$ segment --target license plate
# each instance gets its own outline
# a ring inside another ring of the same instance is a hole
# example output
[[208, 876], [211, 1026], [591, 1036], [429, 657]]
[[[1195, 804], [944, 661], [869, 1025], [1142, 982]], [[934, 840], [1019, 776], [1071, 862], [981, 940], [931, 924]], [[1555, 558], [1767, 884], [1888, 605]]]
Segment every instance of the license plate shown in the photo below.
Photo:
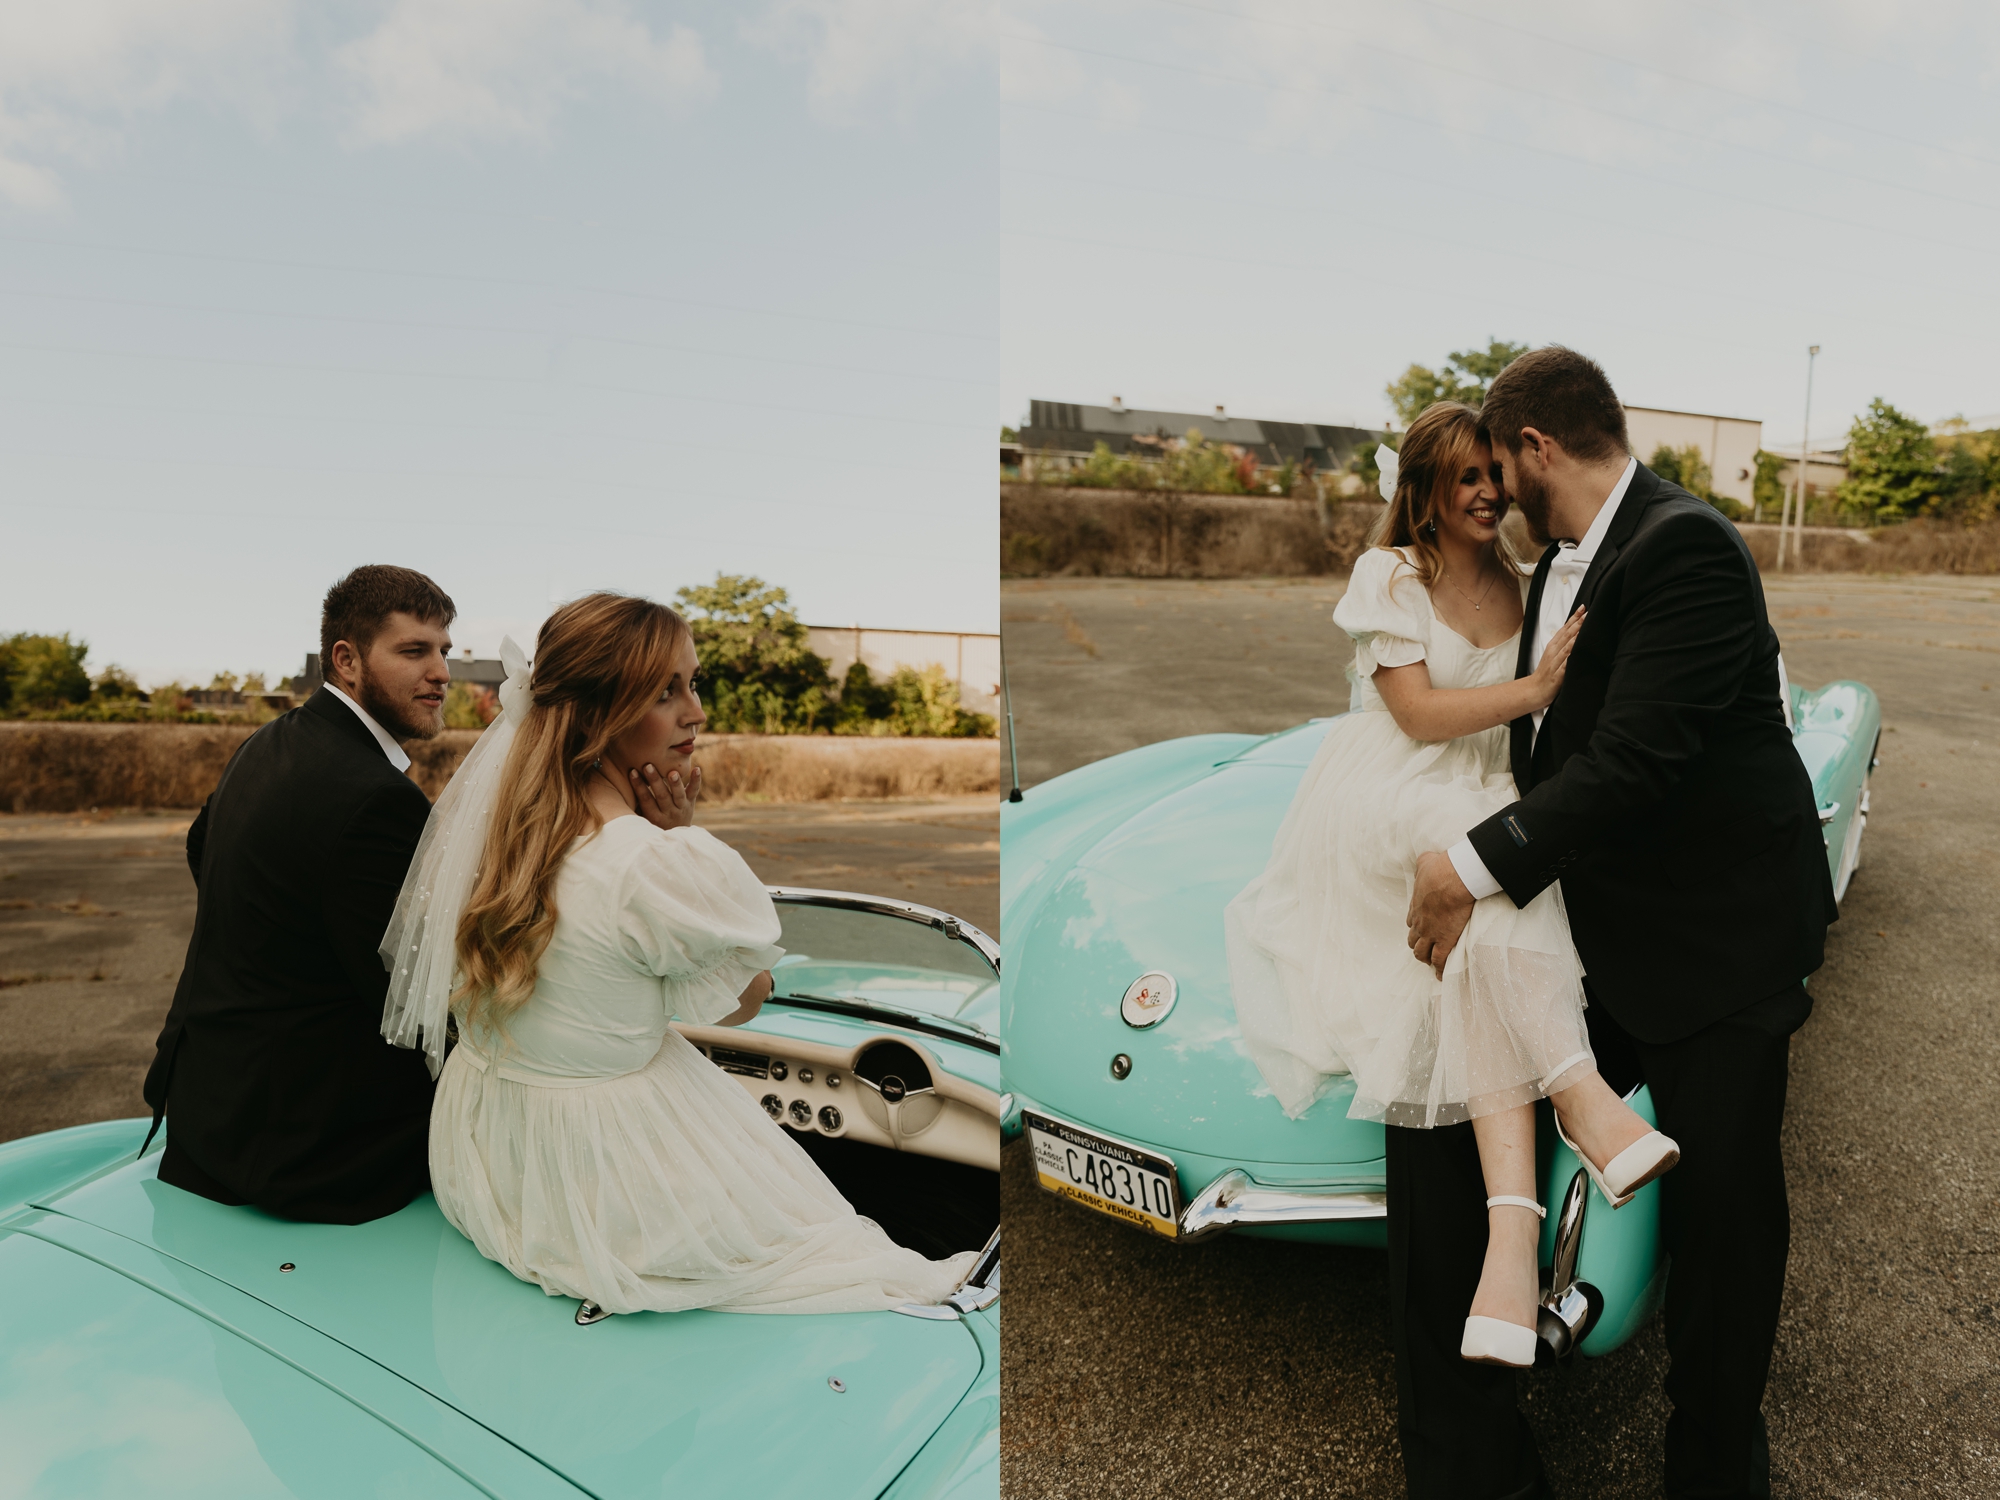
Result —
[[1026, 1110], [1022, 1116], [1041, 1185], [1049, 1191], [1167, 1237], [1177, 1237], [1179, 1207], [1176, 1170], [1171, 1160], [1081, 1128]]

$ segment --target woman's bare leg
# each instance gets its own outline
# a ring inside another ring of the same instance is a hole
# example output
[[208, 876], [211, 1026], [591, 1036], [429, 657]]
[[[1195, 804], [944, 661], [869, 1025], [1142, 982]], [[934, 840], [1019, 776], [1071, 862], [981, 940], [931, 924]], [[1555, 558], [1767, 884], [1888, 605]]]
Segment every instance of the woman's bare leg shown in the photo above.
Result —
[[1569, 1138], [1590, 1157], [1593, 1163], [1601, 1172], [1620, 1152], [1646, 1135], [1653, 1128], [1607, 1085], [1594, 1068], [1576, 1082], [1548, 1095]]
[[[1488, 1208], [1489, 1240], [1481, 1277], [1469, 1313], [1533, 1328], [1539, 1295], [1538, 1254], [1542, 1220], [1532, 1212], [1516, 1205]], [[1532, 1105], [1524, 1105], [1474, 1118], [1472, 1122], [1488, 1197], [1515, 1196], [1538, 1201], [1535, 1178], [1535, 1129]]]

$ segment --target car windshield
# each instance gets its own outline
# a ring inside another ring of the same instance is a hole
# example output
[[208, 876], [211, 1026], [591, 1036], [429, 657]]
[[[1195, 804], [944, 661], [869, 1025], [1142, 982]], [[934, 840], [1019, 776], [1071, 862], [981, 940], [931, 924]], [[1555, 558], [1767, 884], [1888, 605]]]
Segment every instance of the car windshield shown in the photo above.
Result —
[[779, 941], [787, 953], [773, 969], [774, 1001], [838, 1002], [884, 1013], [934, 1018], [983, 1036], [997, 1035], [998, 974], [973, 944], [918, 921], [880, 912], [780, 900], [776, 905], [784, 929]]

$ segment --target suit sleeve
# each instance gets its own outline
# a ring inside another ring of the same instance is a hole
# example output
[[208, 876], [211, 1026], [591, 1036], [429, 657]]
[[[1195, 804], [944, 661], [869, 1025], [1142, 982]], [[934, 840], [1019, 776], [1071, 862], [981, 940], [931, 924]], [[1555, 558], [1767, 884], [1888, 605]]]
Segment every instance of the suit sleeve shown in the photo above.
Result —
[[1617, 641], [1604, 700], [1591, 739], [1552, 776], [1467, 835], [1481, 860], [1517, 905], [1526, 905], [1582, 853], [1670, 795], [1704, 746], [1719, 715], [1735, 701], [1754, 656], [1754, 590], [1747, 558], [1718, 527], [1697, 516], [1667, 522], [1646, 539], [1625, 581]]
[[358, 992], [381, 998], [386, 992], [388, 975], [378, 951], [431, 808], [427, 798], [414, 784], [406, 781], [373, 791], [349, 819], [334, 848], [323, 896], [326, 921], [342, 968]]

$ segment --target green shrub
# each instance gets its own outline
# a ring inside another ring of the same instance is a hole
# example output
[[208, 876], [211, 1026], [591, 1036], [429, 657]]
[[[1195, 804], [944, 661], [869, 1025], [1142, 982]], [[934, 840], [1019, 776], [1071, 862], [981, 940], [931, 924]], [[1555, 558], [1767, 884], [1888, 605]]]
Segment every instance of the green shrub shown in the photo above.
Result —
[[59, 636], [18, 633], [0, 642], [0, 679], [6, 686], [6, 709], [17, 716], [36, 711], [53, 712], [68, 705], [85, 703], [91, 696], [92, 685], [84, 664], [89, 648], [86, 642], [72, 641], [67, 633]]
[[1875, 524], [1894, 523], [1928, 510], [1943, 492], [1937, 446], [1925, 425], [1877, 397], [1850, 428], [1846, 453], [1848, 476], [1837, 489], [1841, 504]]

